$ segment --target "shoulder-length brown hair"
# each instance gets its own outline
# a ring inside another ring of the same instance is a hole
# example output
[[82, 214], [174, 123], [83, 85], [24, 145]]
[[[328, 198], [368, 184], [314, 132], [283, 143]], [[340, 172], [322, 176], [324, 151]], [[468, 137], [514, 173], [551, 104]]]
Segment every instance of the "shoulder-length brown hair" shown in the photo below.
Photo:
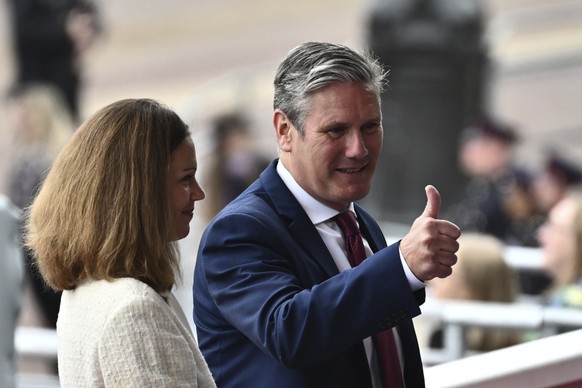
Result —
[[111, 104], [101, 109], [83, 123], [56, 159], [28, 212], [27, 223], [26, 247], [32, 251], [40, 271], [47, 283], [56, 290], [73, 289], [86, 279], [110, 279], [128, 277], [139, 279], [159, 291], [170, 290], [180, 272], [176, 245], [172, 241], [172, 230], [167, 189], [167, 178], [171, 153], [189, 134], [188, 127], [175, 112], [153, 100], [145, 99], [126, 99]]
[[[453, 271], [459, 271], [465, 285], [469, 291], [471, 300], [486, 302], [507, 303], [514, 303], [517, 297], [518, 287], [516, 275], [506, 262], [504, 248], [502, 241], [491, 235], [476, 233], [465, 233], [459, 239], [458, 261]], [[474, 327], [468, 327], [465, 334], [469, 349], [480, 351], [489, 351], [499, 349], [518, 344], [522, 341], [516, 332], [509, 330]]]

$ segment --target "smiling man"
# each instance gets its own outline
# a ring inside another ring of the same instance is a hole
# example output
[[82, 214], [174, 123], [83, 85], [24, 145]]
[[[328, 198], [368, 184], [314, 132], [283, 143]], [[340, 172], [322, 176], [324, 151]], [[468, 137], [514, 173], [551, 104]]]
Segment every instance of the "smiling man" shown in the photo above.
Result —
[[380, 98], [386, 75], [379, 63], [368, 54], [360, 54], [344, 46], [310, 41], [292, 50], [279, 66], [274, 83], [275, 89], [273, 122], [280, 154], [252, 185], [213, 219], [202, 237], [194, 277], [194, 317], [200, 346], [219, 387], [344, 387], [373, 388], [404, 387], [415, 388], [424, 386], [422, 363], [412, 319], [419, 314], [425, 298], [424, 281], [450, 275], [456, 260], [460, 231], [453, 223], [438, 219], [440, 196], [434, 186], [426, 186], [427, 205], [403, 240], [387, 247], [378, 223], [355, 202], [368, 194], [381, 151], [383, 138]]

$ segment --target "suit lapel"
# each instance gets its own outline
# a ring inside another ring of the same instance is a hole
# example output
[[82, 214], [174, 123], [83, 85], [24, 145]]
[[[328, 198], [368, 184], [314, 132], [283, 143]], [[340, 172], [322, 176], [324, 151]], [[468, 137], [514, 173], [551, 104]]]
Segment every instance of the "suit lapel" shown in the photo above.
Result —
[[340, 272], [338, 269], [326, 246], [309, 218], [305, 214], [305, 217], [299, 217], [291, 222], [289, 225], [289, 229], [294, 238], [301, 247], [306, 251], [307, 255], [319, 265], [329, 277], [336, 275]]
[[260, 176], [261, 183], [271, 201], [273, 208], [287, 224], [290, 232], [297, 244], [301, 246], [310, 259], [317, 263], [328, 276], [333, 276], [339, 273], [336, 265], [328, 250], [315, 227], [299, 203], [288, 189], [276, 171], [276, 166], [279, 159], [275, 159]]
[[359, 205], [355, 204], [355, 209], [358, 221], [360, 226], [360, 230], [363, 236], [368, 242], [373, 252], [376, 252], [383, 248], [387, 246], [385, 238], [381, 230], [378, 225], [369, 214], [365, 211]]

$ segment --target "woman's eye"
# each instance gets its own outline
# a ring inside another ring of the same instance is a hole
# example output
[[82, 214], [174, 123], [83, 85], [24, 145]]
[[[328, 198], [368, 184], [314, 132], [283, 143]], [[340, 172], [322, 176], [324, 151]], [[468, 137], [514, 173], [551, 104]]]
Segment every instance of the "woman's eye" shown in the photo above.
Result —
[[189, 187], [194, 177], [193, 175], [187, 175], [189, 176], [185, 176], [182, 180], [182, 184], [186, 187]]

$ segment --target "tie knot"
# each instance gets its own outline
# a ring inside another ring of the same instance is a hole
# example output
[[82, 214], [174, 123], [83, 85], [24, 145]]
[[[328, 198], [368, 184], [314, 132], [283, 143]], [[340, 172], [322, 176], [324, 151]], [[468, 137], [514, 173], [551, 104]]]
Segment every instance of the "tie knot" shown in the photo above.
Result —
[[355, 214], [351, 211], [347, 210], [338, 214], [333, 218], [341, 230], [345, 237], [359, 233], [358, 225], [357, 224]]

